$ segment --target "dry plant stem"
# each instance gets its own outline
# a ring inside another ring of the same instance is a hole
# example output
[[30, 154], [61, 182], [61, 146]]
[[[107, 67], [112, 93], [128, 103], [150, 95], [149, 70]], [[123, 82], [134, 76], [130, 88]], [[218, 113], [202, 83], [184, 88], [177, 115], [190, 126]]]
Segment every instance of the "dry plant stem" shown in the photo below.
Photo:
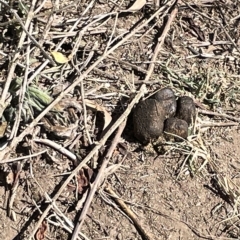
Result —
[[50, 140], [46, 139], [33, 139], [33, 141], [47, 145], [55, 149], [61, 153], [65, 155], [70, 158], [70, 159], [75, 161], [77, 158], [73, 153], [69, 151], [65, 148], [58, 144]]
[[234, 122], [231, 122], [227, 123], [210, 123], [200, 124], [201, 129], [202, 128], [207, 127], [222, 127], [233, 126], [237, 126], [240, 124], [235, 122]]
[[[7, 98], [8, 91], [12, 80], [17, 63], [16, 61], [20, 55], [20, 52], [17, 51], [13, 58], [11, 62], [10, 68], [8, 74], [7, 80], [6, 80], [4, 88], [2, 94], [0, 102], [0, 107], [4, 106], [6, 98]], [[28, 29], [29, 26], [33, 17], [33, 11], [37, 0], [33, 0], [31, 5], [30, 10], [27, 17], [24, 28], [27, 29]], [[24, 32], [22, 32], [22, 33], [17, 46], [17, 49], [21, 49], [23, 45], [24, 41], [26, 37], [26, 33]], [[5, 1], [0, 0], [1, 4], [2, 3], [9, 8], [9, 5], [5, 3]], [[2, 117], [3, 111], [6, 109], [0, 109], [0, 117]]]
[[[39, 121], [53, 108], [56, 104], [60, 102], [60, 101], [63, 97], [74, 89], [79, 83], [85, 79], [88, 74], [104, 59], [116, 49], [133, 36], [157, 16], [166, 8], [162, 7], [157, 11], [147, 20], [143, 24], [139, 26], [134, 29], [120, 41], [107, 51], [105, 55], [103, 55], [100, 57], [90, 66], [86, 70], [82, 75], [78, 77], [78, 79], [74, 82], [59, 95], [49, 106], [32, 121], [29, 125], [15, 140], [11, 142], [10, 146], [6, 148], [1, 152], [0, 153], [0, 160], [4, 159], [5, 154], [9, 153], [18, 143], [22, 141], [23, 138], [31, 132], [34, 126], [36, 126]], [[47, 59], [46, 62], [48, 61]]]
[[[106, 133], [96, 146], [93, 149], [85, 158], [72, 172], [62, 185], [58, 192], [55, 195], [52, 200], [53, 204], [56, 201], [64, 189], [71, 180], [85, 164], [89, 162], [89, 161], [99, 150], [105, 143], [107, 140], [111, 135], [117, 128], [127, 117], [130, 113], [133, 107], [147, 91], [145, 85], [142, 85], [138, 93], [132, 101], [124, 112], [120, 117], [112, 126]], [[37, 223], [29, 239], [34, 239], [34, 236], [36, 232], [40, 226], [42, 222], [47, 215], [50, 209], [52, 208], [52, 204], [49, 204], [49, 205], [46, 209]]]
[[113, 36], [115, 32], [118, 18], [118, 14], [116, 14], [114, 24], [113, 29], [108, 42], [104, 52], [104, 55], [106, 53], [110, 46], [113, 42], [112, 41]]
[[92, 141], [90, 134], [88, 130], [87, 123], [87, 113], [85, 101], [85, 97], [83, 81], [81, 81], [81, 98], [83, 107], [84, 121], [84, 126], [87, 137], [90, 145], [92, 145], [93, 142]]
[[122, 133], [126, 125], [126, 118], [121, 124], [119, 127], [117, 132], [112, 142], [111, 146], [108, 151], [106, 156], [104, 159], [100, 169], [96, 178], [90, 189], [90, 192], [85, 203], [81, 213], [78, 221], [74, 230], [71, 240], [76, 240], [79, 232], [80, 232], [81, 228], [87, 214], [89, 208], [94, 196], [96, 191], [104, 177], [104, 172], [115, 149], [118, 143]]
[[29, 155], [21, 157], [10, 159], [6, 159], [0, 162], [1, 164], [13, 162], [17, 161], [26, 160], [28, 158], [32, 158], [40, 155], [48, 151], [46, 150], [43, 151]]
[[105, 191], [106, 191], [112, 196], [115, 201], [122, 209], [127, 216], [132, 220], [140, 234], [144, 240], [152, 240], [155, 238], [151, 236], [150, 235], [150, 234], [145, 231], [147, 230], [145, 230], [140, 222], [137, 217], [125, 203], [124, 201], [120, 199], [118, 195], [114, 192], [112, 188], [109, 185], [105, 187]]
[[[88, 130], [87, 123], [87, 113], [85, 101], [85, 94], [83, 81], [82, 80], [80, 84], [81, 86], [81, 90], [80, 88], [81, 94], [81, 98], [83, 107], [84, 119], [84, 125], [86, 134], [90, 145], [93, 143], [89, 132]], [[77, 68], [79, 75], [81, 75], [81, 71], [86, 67], [91, 60], [94, 54], [95, 46], [94, 46], [92, 51], [90, 52], [88, 57], [79, 71], [78, 69], [79, 68]]]
[[[26, 57], [26, 64], [24, 78], [19, 94], [19, 103], [18, 114], [17, 114], [11, 134], [11, 135], [9, 139], [10, 140], [16, 137], [19, 126], [21, 119], [22, 112], [24, 101], [26, 91], [27, 87], [27, 81], [29, 72], [30, 56], [30, 40], [28, 37], [28, 43]], [[31, 35], [32, 33], [32, 26], [30, 23], [29, 32]]]
[[147, 74], [147, 70], [146, 70], [131, 63], [124, 61], [120, 59], [118, 59], [112, 56], [107, 57], [115, 61], [120, 63], [121, 64], [128, 66], [137, 71]]
[[238, 122], [240, 122], [240, 118], [234, 117], [226, 114], [218, 113], [212, 111], [200, 109], [198, 109], [198, 113], [209, 115], [222, 117]]
[[[151, 60], [151, 62], [148, 69], [148, 72], [144, 80], [144, 81], [148, 81], [150, 78], [154, 69], [155, 63], [156, 60], [160, 50], [168, 33], [169, 29], [170, 31], [170, 26], [177, 14], [178, 10], [177, 6], [175, 6], [175, 7], [172, 12], [170, 16], [162, 33], [162, 35], [158, 38], [158, 42], [155, 49], [153, 56]], [[177, 0], [174, 4], [176, 5], [179, 2]]]

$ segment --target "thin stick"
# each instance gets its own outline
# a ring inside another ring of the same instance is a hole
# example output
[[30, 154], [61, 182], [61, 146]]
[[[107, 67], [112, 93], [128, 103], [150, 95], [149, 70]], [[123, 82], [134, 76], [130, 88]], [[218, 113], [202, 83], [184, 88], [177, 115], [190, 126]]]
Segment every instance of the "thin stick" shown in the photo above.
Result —
[[125, 203], [124, 201], [120, 199], [118, 195], [114, 192], [112, 188], [108, 185], [109, 186], [105, 187], [105, 191], [106, 191], [112, 196], [115, 201], [122, 209], [127, 216], [132, 220], [140, 234], [144, 240], [153, 240], [154, 238], [148, 233], [146, 231], [143, 227], [141, 223], [140, 222], [137, 217]]
[[240, 118], [234, 117], [223, 113], [219, 113], [207, 110], [199, 109], [198, 108], [198, 112], [202, 114], [216, 116], [223, 117], [228, 119], [233, 120], [237, 122], [240, 122]]
[[33, 139], [33, 141], [47, 145], [55, 149], [72, 160], [76, 161], [75, 160], [77, 159], [76, 155], [71, 152], [62, 146], [48, 139]]
[[[146, 81], [148, 81], [150, 78], [154, 69], [155, 63], [156, 60], [159, 52], [162, 46], [170, 28], [170, 26], [176, 16], [176, 15], [178, 11], [178, 7], [177, 9], [176, 5], [170, 16], [163, 31], [161, 36], [158, 38], [158, 42], [155, 49], [153, 56], [151, 60], [151, 64], [149, 66], [147, 74], [143, 82]], [[179, 2], [177, 1], [172, 5], [175, 5]]]
[[111, 146], [108, 151], [106, 156], [103, 161], [102, 165], [94, 182], [92, 186], [91, 187], [90, 192], [85, 203], [83, 208], [76, 226], [73, 233], [71, 240], [76, 240], [81, 229], [82, 225], [84, 221], [89, 208], [94, 196], [96, 191], [100, 184], [104, 174], [104, 172], [115, 149], [118, 143], [122, 133], [126, 125], [126, 118], [121, 124], [119, 127], [117, 132], [112, 142]]
[[221, 127], [234, 126], [238, 126], [239, 124], [240, 123], [232, 122], [228, 122], [226, 123], [206, 123], [200, 124], [200, 128], [209, 127]]
[[32, 154], [26, 156], [15, 158], [10, 159], [6, 159], [0, 162], [0, 164], [8, 163], [18, 161], [24, 160], [28, 158], [32, 158], [40, 155], [46, 152], [47, 152], [47, 150], [43, 150], [43, 151]]
[[[16, 116], [16, 117], [12, 131], [10, 136], [9, 139], [10, 140], [16, 137], [17, 136], [17, 132], [19, 128], [20, 123], [22, 114], [22, 110], [23, 108], [25, 95], [27, 88], [27, 80], [29, 72], [30, 58], [30, 40], [28, 36], [28, 43], [26, 57], [26, 64], [24, 78], [19, 94], [19, 104], [18, 113]], [[30, 23], [29, 32], [31, 35], [32, 33], [32, 28], [33, 28]]]
[[[132, 101], [124, 112], [119, 118], [106, 133], [104, 136], [88, 155], [81, 162], [72, 172], [65, 181], [60, 188], [53, 198], [52, 200], [53, 204], [58, 198], [67, 185], [71, 180], [85, 164], [87, 164], [90, 159], [94, 156], [105, 143], [107, 140], [116, 129], [127, 117], [130, 113], [133, 107], [140, 99], [146, 92], [146, 86], [143, 84], [140, 89], [138, 93]], [[52, 204], [49, 204], [42, 215], [29, 238], [30, 239], [34, 239], [34, 236], [36, 232], [40, 226], [42, 222], [47, 215], [49, 211], [52, 207]]]

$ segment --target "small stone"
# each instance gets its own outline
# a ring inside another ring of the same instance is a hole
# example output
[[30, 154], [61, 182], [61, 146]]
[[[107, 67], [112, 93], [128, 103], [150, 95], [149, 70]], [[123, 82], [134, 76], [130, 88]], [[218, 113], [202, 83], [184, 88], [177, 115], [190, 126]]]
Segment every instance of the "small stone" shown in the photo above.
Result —
[[181, 98], [180, 96], [177, 102], [177, 112], [176, 117], [180, 119], [185, 120], [189, 125], [193, 122], [195, 121], [196, 115], [196, 108], [194, 102], [192, 98], [187, 96], [182, 96]]
[[172, 89], [167, 87], [165, 88], [164, 88], [155, 93], [152, 97], [162, 104], [166, 112], [166, 118], [173, 117], [175, 116], [177, 107], [177, 104], [175, 95]]
[[[175, 141], [181, 141], [181, 138], [186, 139], [188, 136], [188, 126], [187, 122], [181, 119], [175, 118], [169, 118], [165, 121], [164, 126], [165, 138], [168, 140], [175, 139]], [[180, 138], [172, 136], [175, 135], [176, 135], [180, 137]], [[169, 133], [171, 134], [168, 134]]]
[[140, 141], [145, 144], [149, 142], [150, 142], [151, 139], [155, 139], [159, 137], [163, 132], [163, 123], [165, 119], [165, 110], [161, 103], [157, 101], [154, 99], [146, 99], [146, 100], [139, 103], [134, 110], [133, 114], [134, 134], [136, 138]]

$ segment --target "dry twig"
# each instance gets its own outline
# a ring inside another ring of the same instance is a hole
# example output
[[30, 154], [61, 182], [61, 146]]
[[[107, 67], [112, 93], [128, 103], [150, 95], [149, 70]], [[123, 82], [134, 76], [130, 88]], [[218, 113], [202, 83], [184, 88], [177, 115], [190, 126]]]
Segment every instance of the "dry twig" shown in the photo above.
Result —
[[[170, 31], [170, 26], [177, 14], [178, 10], [177, 6], [176, 5], [172, 12], [167, 22], [162, 34], [158, 39], [158, 42], [154, 51], [153, 58], [152, 56], [151, 62], [148, 68], [147, 74], [144, 80], [145, 81], [149, 81], [150, 78], [154, 69], [155, 63], [160, 50], [168, 33], [169, 29]], [[175, 2], [173, 2], [172, 6], [177, 4], [179, 2], [177, 1]]]
[[126, 123], [126, 118], [120, 125], [115, 137], [114, 138], [110, 147], [105, 158], [104, 159], [100, 169], [96, 178], [93, 184], [92, 185], [86, 201], [82, 210], [76, 226], [75, 227], [71, 240], [76, 240], [79, 232], [80, 231], [85, 218], [91, 203], [95, 194], [95, 193], [101, 182], [103, 180], [104, 172], [115, 149], [117, 145], [123, 131], [125, 127]]
[[121, 207], [125, 214], [132, 220], [140, 234], [144, 240], [153, 240], [154, 238], [150, 233], [146, 232], [145, 227], [144, 229], [143, 224], [141, 224], [137, 217], [125, 203], [124, 201], [120, 199], [118, 195], [114, 192], [112, 188], [108, 185], [105, 189], [113, 198], [117, 204]]

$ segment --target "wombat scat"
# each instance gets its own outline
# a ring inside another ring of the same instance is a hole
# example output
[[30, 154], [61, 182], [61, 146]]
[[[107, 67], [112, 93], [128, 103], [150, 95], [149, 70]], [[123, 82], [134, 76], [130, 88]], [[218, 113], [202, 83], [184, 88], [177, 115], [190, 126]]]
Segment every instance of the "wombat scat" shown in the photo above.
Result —
[[174, 117], [176, 113], [177, 105], [176, 98], [174, 93], [172, 89], [167, 87], [165, 88], [164, 88], [155, 93], [152, 97], [162, 104], [165, 110], [166, 115], [165, 118]]
[[187, 96], [182, 96], [181, 98], [180, 96], [177, 102], [177, 112], [176, 117], [180, 119], [185, 120], [189, 125], [193, 122], [195, 121], [196, 115], [196, 108], [194, 102], [192, 98]]
[[[196, 115], [196, 110], [195, 105], [193, 99], [187, 96], [179, 97], [178, 101], [176, 101], [175, 94], [171, 88], [163, 88], [157, 92], [149, 98], [139, 103], [136, 107], [133, 113], [134, 133], [135, 137], [144, 144], [148, 143], [152, 140], [156, 140], [160, 137], [164, 137], [168, 140], [173, 139], [177, 141], [188, 138], [188, 128], [191, 123], [195, 121]], [[163, 135], [163, 131], [165, 132]]]
[[146, 99], [146, 100], [139, 103], [134, 110], [133, 114], [134, 134], [137, 139], [143, 143], [147, 143], [152, 139], [158, 138], [163, 132], [163, 129], [165, 117], [165, 110], [161, 103], [157, 101], [154, 99]]
[[[188, 136], [188, 126], [187, 122], [181, 119], [175, 118], [169, 118], [165, 121], [164, 126], [165, 137], [168, 141], [169, 140], [173, 138], [176, 140], [174, 141], [179, 141], [183, 140], [180, 138], [186, 139]], [[177, 136], [174, 136], [175, 135]]]

